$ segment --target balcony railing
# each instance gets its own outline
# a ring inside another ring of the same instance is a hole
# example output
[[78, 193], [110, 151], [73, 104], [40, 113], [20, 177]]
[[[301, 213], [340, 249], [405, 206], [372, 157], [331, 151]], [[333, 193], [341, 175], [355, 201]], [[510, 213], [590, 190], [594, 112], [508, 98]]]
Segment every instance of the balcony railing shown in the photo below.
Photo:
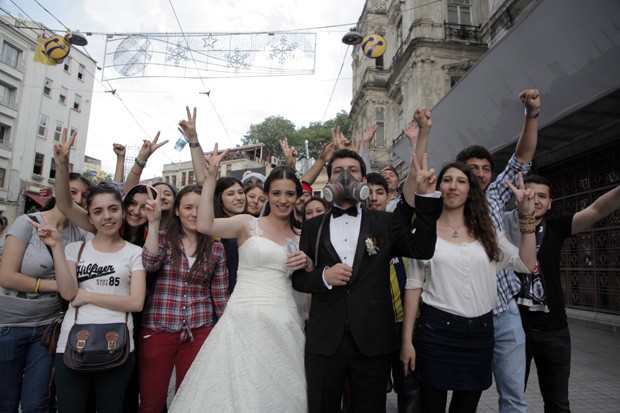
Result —
[[398, 49], [394, 55], [392, 59], [392, 62], [390, 66], [390, 71], [393, 71], [394, 69], [398, 64], [406, 48], [407, 42], [403, 42]]
[[472, 41], [480, 41], [480, 30], [481, 26], [466, 25], [458, 24], [448, 23], [444, 21], [445, 37], [447, 39], [469, 40]]

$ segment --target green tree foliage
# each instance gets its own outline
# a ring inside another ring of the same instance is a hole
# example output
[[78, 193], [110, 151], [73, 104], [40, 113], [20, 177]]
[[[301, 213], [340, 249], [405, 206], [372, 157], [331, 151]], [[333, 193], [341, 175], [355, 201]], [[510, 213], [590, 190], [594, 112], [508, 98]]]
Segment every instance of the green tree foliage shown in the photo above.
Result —
[[248, 132], [244, 136], [242, 140], [243, 146], [257, 143], [262, 143], [273, 155], [282, 157], [282, 152], [278, 140], [287, 138], [290, 145], [297, 147], [297, 131], [295, 125], [289, 120], [279, 116], [271, 116], [267, 118], [262, 122], [258, 124], [252, 124]]
[[295, 125], [290, 121], [280, 116], [270, 116], [260, 123], [251, 125], [249, 130], [244, 136], [242, 140], [243, 145], [253, 144], [257, 142], [261, 143], [273, 154], [283, 159], [283, 155], [279, 143], [280, 139], [287, 138], [290, 146], [294, 146], [297, 150], [298, 154], [298, 158], [305, 155], [305, 140], [307, 140], [311, 157], [318, 158], [320, 151], [325, 144], [331, 141], [331, 134], [330, 129], [339, 126], [346, 136], [350, 138], [350, 125], [348, 114], [343, 110], [337, 114], [335, 118], [322, 122], [313, 122], [309, 125], [297, 129]]
[[[301, 144], [297, 148], [304, 149], [304, 141], [308, 140], [309, 151], [311, 157], [318, 158], [320, 151], [326, 143], [331, 142], [331, 133], [330, 129], [339, 126], [346, 136], [350, 138], [350, 124], [348, 114], [344, 111], [340, 111], [335, 118], [322, 122], [312, 122], [309, 126], [300, 128], [298, 132], [299, 140]], [[305, 155], [300, 151], [300, 155]]]

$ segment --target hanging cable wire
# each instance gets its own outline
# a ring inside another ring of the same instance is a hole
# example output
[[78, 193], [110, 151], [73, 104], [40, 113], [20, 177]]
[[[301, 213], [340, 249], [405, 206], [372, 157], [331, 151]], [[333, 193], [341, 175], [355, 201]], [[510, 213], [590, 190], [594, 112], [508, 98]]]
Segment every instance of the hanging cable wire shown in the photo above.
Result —
[[40, 3], [39, 2], [38, 0], [34, 0], [35, 2], [36, 3], [53, 18], [65, 28], [65, 30], [71, 30], [63, 23], [53, 14]]
[[[66, 29], [64, 30], [71, 30], [62, 22], [47, 9], [40, 3], [39, 4], [38, 0], [34, 0], [35, 4], [36, 3], [51, 16], [63, 27]], [[10, 0], [12, 1], [14, 0]]]
[[[175, 9], [173, 3], [172, 5], [172, 0], [168, 0], [172, 10], [175, 18], [180, 29], [186, 44], [187, 49], [190, 51], [190, 55], [197, 71], [203, 87], [203, 90], [207, 90], [204, 80], [201, 74], [196, 61], [194, 57], [193, 52], [189, 45], [187, 38], [183, 30]], [[210, 96], [210, 93], [207, 93], [207, 97], [215, 113], [231, 144], [235, 145], [234, 144], [224, 124], [222, 119], [217, 110], [213, 101]]]
[[[40, 25], [39, 23], [35, 21], [20, 7], [12, 0], [10, 1], [27, 17], [37, 26], [36, 28], [43, 31], [43, 32], [47, 32], [48, 30]], [[1, 9], [8, 15], [17, 21], [20, 20], [13, 16], [7, 11], [5, 9]], [[29, 27], [27, 27], [37, 35], [37, 38], [40, 34], [33, 28]]]
[[328, 110], [332, 99], [336, 88], [338, 84], [346, 59], [349, 49], [350, 46], [347, 46], [347, 48], [344, 54], [340, 69], [330, 96], [325, 111], [321, 120], [321, 123], [323, 123]]

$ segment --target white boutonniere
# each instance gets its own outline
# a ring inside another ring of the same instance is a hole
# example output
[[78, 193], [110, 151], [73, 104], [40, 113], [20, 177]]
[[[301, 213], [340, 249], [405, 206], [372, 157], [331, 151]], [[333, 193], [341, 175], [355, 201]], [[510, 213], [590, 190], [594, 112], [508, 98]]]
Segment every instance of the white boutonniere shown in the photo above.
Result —
[[365, 241], [365, 243], [368, 255], [376, 255], [379, 250], [379, 249], [376, 245], [376, 239], [372, 238], [373, 237], [368, 236]]

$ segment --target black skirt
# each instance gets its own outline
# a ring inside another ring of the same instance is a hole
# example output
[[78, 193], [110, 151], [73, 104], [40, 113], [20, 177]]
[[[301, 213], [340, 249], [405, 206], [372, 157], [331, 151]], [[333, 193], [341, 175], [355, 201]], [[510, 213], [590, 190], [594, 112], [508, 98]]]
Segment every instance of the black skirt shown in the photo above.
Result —
[[416, 323], [414, 338], [414, 345], [416, 352], [416, 370], [420, 381], [431, 387], [441, 390], [456, 390], [481, 391], [490, 387], [492, 383], [492, 361], [494, 341], [493, 318], [492, 312], [473, 318], [462, 317], [448, 313], [428, 305], [422, 304], [420, 316]]

